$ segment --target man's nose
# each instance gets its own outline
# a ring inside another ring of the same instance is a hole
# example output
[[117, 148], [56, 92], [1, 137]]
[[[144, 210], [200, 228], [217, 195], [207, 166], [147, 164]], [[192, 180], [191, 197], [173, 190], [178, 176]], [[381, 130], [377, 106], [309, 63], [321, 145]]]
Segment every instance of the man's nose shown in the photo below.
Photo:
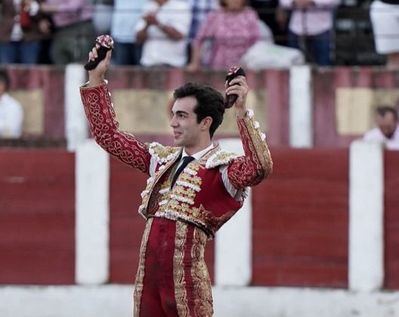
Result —
[[177, 125], [177, 121], [175, 116], [172, 116], [170, 120], [170, 126], [172, 127], [176, 127]]

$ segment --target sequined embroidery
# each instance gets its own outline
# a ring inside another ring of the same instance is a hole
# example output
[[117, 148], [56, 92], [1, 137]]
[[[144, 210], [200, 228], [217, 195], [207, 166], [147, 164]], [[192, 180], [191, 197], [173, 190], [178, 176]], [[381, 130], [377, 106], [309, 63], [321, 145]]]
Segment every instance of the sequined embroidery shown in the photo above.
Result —
[[173, 273], [175, 289], [175, 298], [179, 317], [189, 317], [189, 310], [187, 298], [186, 285], [185, 281], [183, 259], [184, 261], [184, 249], [186, 240], [187, 232], [187, 224], [177, 221], [176, 223], [175, 246], [173, 261]]
[[213, 316], [213, 303], [211, 289], [211, 283], [209, 275], [204, 258], [204, 251], [207, 239], [207, 236], [199, 229], [195, 228], [194, 231], [193, 242], [191, 252], [192, 262], [191, 275], [193, 283], [194, 303], [194, 317], [209, 317]]
[[140, 249], [140, 258], [137, 271], [135, 284], [134, 297], [134, 316], [139, 316], [140, 310], [141, 300], [143, 289], [143, 284], [145, 269], [145, 260], [146, 248], [150, 231], [152, 226], [153, 219], [151, 217], [147, 222], [142, 238]]

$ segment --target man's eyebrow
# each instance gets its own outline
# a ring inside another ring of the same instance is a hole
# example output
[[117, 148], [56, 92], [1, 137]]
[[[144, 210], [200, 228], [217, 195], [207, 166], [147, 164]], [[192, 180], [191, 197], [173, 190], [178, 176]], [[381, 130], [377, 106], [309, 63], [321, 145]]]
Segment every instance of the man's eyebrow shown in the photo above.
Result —
[[189, 113], [185, 111], [181, 110], [179, 110], [175, 112], [172, 110], [172, 115], [173, 113], [176, 114], [187, 114], [188, 116]]

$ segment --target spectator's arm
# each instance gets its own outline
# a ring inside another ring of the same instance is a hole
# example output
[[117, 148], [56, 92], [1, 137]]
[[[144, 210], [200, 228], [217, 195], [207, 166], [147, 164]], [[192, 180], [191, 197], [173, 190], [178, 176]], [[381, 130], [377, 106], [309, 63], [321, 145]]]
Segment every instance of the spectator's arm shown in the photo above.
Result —
[[136, 41], [141, 44], [145, 42], [147, 38], [147, 33], [149, 25], [148, 24], [144, 24], [144, 26], [140, 29], [137, 31], [136, 36]]
[[196, 42], [193, 42], [191, 50], [191, 62], [187, 66], [187, 70], [193, 72], [197, 71], [198, 70], [200, 66], [201, 54], [200, 55], [201, 49], [201, 42], [194, 41]]
[[157, 27], [171, 39], [177, 41], [182, 39], [183, 38], [183, 34], [173, 27], [171, 26], [159, 23], [158, 22]]

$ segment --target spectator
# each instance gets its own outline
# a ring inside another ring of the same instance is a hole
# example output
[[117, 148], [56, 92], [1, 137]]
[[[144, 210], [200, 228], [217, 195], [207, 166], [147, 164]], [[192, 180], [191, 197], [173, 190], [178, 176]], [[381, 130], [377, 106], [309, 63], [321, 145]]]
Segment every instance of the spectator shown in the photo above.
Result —
[[115, 0], [114, 5], [114, 10], [111, 27], [111, 34], [114, 40], [115, 49], [113, 50], [114, 63], [118, 65], [139, 65], [141, 52], [141, 46], [136, 41], [136, 25], [140, 18], [144, 6], [145, 0]]
[[36, 64], [38, 61], [41, 40], [50, 35], [50, 24], [48, 18], [39, 13], [39, 2], [28, 0], [3, 0], [1, 7], [0, 42], [0, 63], [6, 64], [13, 63]]
[[186, 52], [187, 46], [187, 38], [191, 21], [191, 12], [187, 1], [171, 0], [150, 0], [144, 9], [144, 12], [136, 27], [137, 32], [136, 37], [137, 41], [143, 44], [143, 49], [140, 64], [144, 66], [161, 66], [163, 65], [175, 67], [181, 67], [185, 65], [187, 61], [187, 56]]
[[250, 6], [256, 10], [261, 21], [263, 21], [270, 29], [273, 35], [274, 41], [276, 44], [283, 45], [287, 45], [287, 38], [288, 12], [280, 7], [279, 6], [279, 0], [250, 0]]
[[376, 118], [375, 120], [377, 127], [365, 133], [363, 140], [368, 141], [372, 141], [384, 143], [387, 149], [399, 150], [399, 137], [398, 116], [397, 111], [393, 108], [389, 106], [379, 106], [376, 110]]
[[191, 63], [191, 47], [192, 43], [196, 36], [200, 26], [207, 17], [208, 13], [219, 8], [218, 0], [190, 0], [190, 5], [192, 14], [191, 27], [190, 25], [189, 37], [188, 58]]
[[377, 53], [387, 55], [387, 66], [391, 68], [399, 68], [399, 2], [396, 0], [375, 0], [372, 4], [370, 10], [370, 16], [373, 28], [375, 45]]
[[[224, 0], [220, 2], [222, 8], [210, 13], [202, 25], [193, 44], [192, 61], [188, 66], [188, 71], [196, 71], [201, 65], [215, 69], [228, 69], [229, 67], [238, 63], [240, 59], [245, 53], [260, 37], [259, 20], [255, 11], [246, 6], [246, 0]], [[208, 50], [210, 56], [204, 56], [204, 47], [210, 44], [211, 48]]]
[[340, 0], [280, 0], [281, 7], [292, 9], [289, 25], [288, 44], [291, 47], [301, 49], [304, 53], [308, 62], [324, 66], [331, 65], [331, 60], [330, 56], [331, 50], [331, 41], [333, 22], [333, 9], [339, 4]]
[[0, 138], [16, 138], [20, 137], [22, 133], [23, 113], [22, 107], [19, 102], [9, 95], [8, 91], [10, 83], [8, 75], [5, 71], [0, 71]]
[[48, 0], [40, 5], [43, 13], [51, 14], [56, 30], [54, 34], [50, 55], [54, 64], [64, 65], [70, 63], [81, 62], [85, 62], [87, 58], [87, 53], [91, 48], [95, 39], [95, 33], [92, 21], [92, 6], [89, 0], [71, 0], [67, 1], [61, 0]]

